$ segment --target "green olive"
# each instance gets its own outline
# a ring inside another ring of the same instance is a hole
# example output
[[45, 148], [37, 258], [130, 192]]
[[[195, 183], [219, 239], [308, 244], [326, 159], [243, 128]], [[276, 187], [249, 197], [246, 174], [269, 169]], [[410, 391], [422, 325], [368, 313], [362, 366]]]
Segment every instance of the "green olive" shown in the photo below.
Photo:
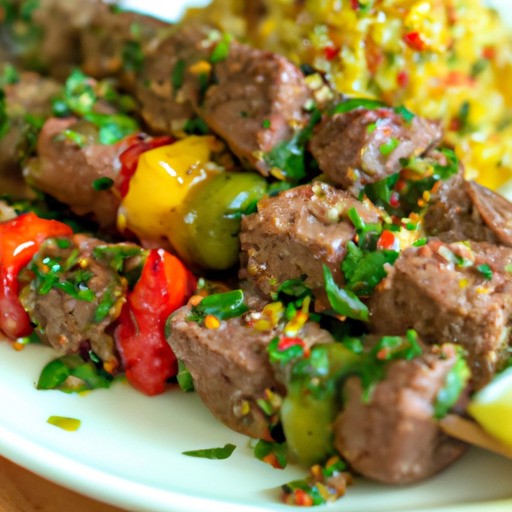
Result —
[[240, 230], [241, 215], [252, 205], [262, 198], [266, 191], [267, 184], [264, 178], [256, 173], [242, 172], [225, 172], [211, 178], [188, 195], [180, 207], [176, 210], [172, 224], [172, 231], [169, 235], [169, 239], [181, 257], [190, 264], [206, 269], [225, 270], [236, 264], [238, 260], [240, 247], [238, 235]]
[[287, 387], [287, 395], [283, 402], [281, 409], [281, 420], [288, 446], [297, 456], [301, 462], [309, 466], [318, 463], [322, 463], [333, 451], [333, 441], [332, 424], [340, 408], [339, 392], [340, 384], [354, 369], [361, 357], [339, 343], [313, 346], [309, 360], [298, 361], [294, 366], [291, 379]]

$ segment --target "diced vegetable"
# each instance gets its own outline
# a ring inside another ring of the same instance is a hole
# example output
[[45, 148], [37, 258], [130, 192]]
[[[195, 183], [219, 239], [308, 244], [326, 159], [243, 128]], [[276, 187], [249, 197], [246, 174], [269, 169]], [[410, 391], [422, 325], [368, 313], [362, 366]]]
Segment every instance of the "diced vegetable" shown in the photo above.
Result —
[[32, 213], [28, 213], [0, 225], [0, 330], [10, 338], [28, 336], [32, 331], [29, 318], [19, 300], [18, 295], [19, 290], [18, 275], [21, 269], [28, 264], [44, 240], [49, 237], [69, 236], [73, 233], [70, 227], [58, 221], [42, 219]]
[[167, 379], [177, 374], [178, 366], [176, 358], [165, 338], [165, 323], [170, 314], [185, 303], [195, 285], [194, 280], [184, 265], [175, 257], [161, 249], [150, 251], [139, 280], [127, 298], [127, 302], [123, 309], [114, 335], [128, 381], [135, 387], [147, 395], [154, 395], [164, 392]]
[[256, 203], [266, 192], [267, 184], [263, 177], [255, 173], [243, 172], [225, 172], [209, 179], [191, 192], [170, 216], [168, 238], [182, 259], [197, 266], [209, 269], [222, 270], [230, 268], [238, 261], [240, 245], [238, 237], [241, 216], [252, 209]]

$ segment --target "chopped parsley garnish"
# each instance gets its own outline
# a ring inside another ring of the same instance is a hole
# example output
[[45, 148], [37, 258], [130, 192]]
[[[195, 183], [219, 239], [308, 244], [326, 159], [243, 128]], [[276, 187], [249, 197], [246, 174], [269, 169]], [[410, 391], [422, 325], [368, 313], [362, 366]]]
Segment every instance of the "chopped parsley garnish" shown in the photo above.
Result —
[[228, 57], [230, 49], [230, 44], [233, 37], [229, 34], [224, 34], [223, 38], [216, 44], [210, 57], [210, 63], [216, 63], [224, 60]]
[[190, 373], [187, 369], [183, 361], [178, 359], [178, 372], [176, 376], [179, 385], [182, 390], [186, 392], [194, 391], [194, 385], [192, 377]]
[[410, 111], [405, 107], [404, 106], [400, 106], [393, 109], [395, 113], [401, 115], [404, 120], [407, 124], [411, 124], [410, 123], [415, 116], [415, 114]]
[[379, 149], [380, 153], [384, 156], [388, 156], [389, 155], [397, 148], [400, 143], [400, 142], [397, 138], [391, 137], [387, 142], [381, 145]]
[[171, 78], [172, 88], [173, 86], [174, 95], [182, 87], [184, 79], [184, 75], [186, 66], [185, 60], [179, 59], [176, 63], [172, 72]]
[[288, 141], [282, 141], [265, 154], [263, 158], [265, 163], [269, 169], [278, 168], [281, 172], [285, 180], [294, 183], [298, 182], [306, 176], [305, 154], [307, 143], [311, 137], [314, 126], [321, 120], [321, 114], [318, 109], [314, 109], [311, 116], [309, 124], [302, 130], [298, 132]]
[[298, 338], [284, 338], [274, 337], [267, 347], [270, 362], [275, 363], [279, 362], [283, 365], [294, 359], [302, 358], [305, 353], [305, 346], [303, 341]]
[[479, 272], [483, 275], [486, 280], [491, 280], [493, 276], [493, 272], [491, 268], [488, 264], [481, 264], [476, 267]]
[[111, 178], [105, 177], [101, 178], [99, 178], [94, 181], [92, 185], [95, 190], [99, 191], [103, 191], [111, 189], [114, 184], [114, 182]]
[[232, 291], [205, 296], [198, 305], [192, 307], [192, 311], [187, 320], [201, 323], [207, 315], [211, 315], [220, 320], [225, 320], [231, 318], [240, 316], [248, 310], [247, 306], [244, 302], [244, 295], [242, 290], [234, 290]]
[[459, 346], [455, 346], [457, 360], [446, 376], [445, 384], [438, 392], [434, 406], [434, 418], [438, 420], [445, 416], [451, 408], [458, 400], [462, 392], [465, 388], [471, 375], [471, 372], [464, 358], [464, 350]]
[[138, 72], [142, 70], [144, 63], [144, 54], [140, 42], [135, 40], [131, 40], [126, 43], [123, 49], [122, 54], [123, 69], [128, 72]]
[[0, 87], [4, 87], [5, 85], [19, 83], [19, 76], [18, 72], [14, 66], [9, 63], [4, 64], [2, 72], [0, 76]]
[[284, 469], [287, 464], [287, 448], [286, 443], [279, 443], [262, 440], [258, 440], [254, 448], [254, 455], [257, 459], [267, 463], [278, 469]]
[[364, 109], [373, 110], [381, 108], [386, 108], [386, 104], [381, 101], [363, 98], [352, 98], [338, 104], [331, 110], [330, 114], [335, 114], [346, 113], [356, 109], [362, 108]]
[[369, 321], [369, 312], [367, 306], [359, 299], [355, 293], [347, 289], [338, 287], [334, 281], [332, 274], [327, 266], [323, 265], [325, 285], [327, 296], [331, 306], [337, 314], [365, 322]]
[[397, 251], [390, 250], [374, 251], [366, 251], [360, 248], [353, 242], [349, 241], [347, 245], [347, 254], [342, 263], [341, 268], [344, 274], [346, 283], [345, 287], [359, 296], [367, 296], [372, 293], [376, 285], [380, 283], [387, 274], [384, 268], [385, 264], [394, 264], [399, 254]]
[[[93, 389], [106, 388], [110, 387], [113, 377], [103, 369], [101, 363], [94, 363], [92, 360], [87, 362], [82, 359], [79, 355], [67, 355], [52, 361], [45, 366], [41, 373], [36, 387], [41, 390], [56, 389], [67, 393], [87, 391]], [[73, 381], [67, 381], [68, 377], [74, 377]]]
[[236, 446], [232, 444], [228, 443], [223, 447], [203, 449], [181, 452], [185, 455], [192, 457], [202, 458], [214, 460], [221, 460], [229, 458], [235, 450]]
[[118, 298], [114, 292], [113, 286], [111, 284], [107, 289], [102, 296], [94, 314], [94, 322], [99, 323], [106, 318], [109, 314], [111, 309], [116, 303]]
[[[128, 96], [117, 94], [107, 82], [97, 82], [78, 70], [74, 70], [66, 81], [63, 93], [53, 101], [53, 111], [56, 116], [61, 117], [76, 115], [96, 125], [99, 129], [99, 139], [102, 144], [114, 144], [127, 135], [139, 130], [138, 123], [124, 112], [131, 112], [135, 106], [133, 99]], [[107, 101], [121, 112], [114, 114], [106, 114], [94, 111], [95, 105], [100, 99]], [[84, 142], [75, 137], [75, 141], [79, 146]]]
[[7, 113], [5, 93], [3, 89], [0, 89], [0, 140], [9, 132], [11, 124], [9, 117]]
[[189, 135], [205, 135], [210, 133], [210, 129], [204, 120], [196, 116], [187, 120], [184, 127], [184, 131]]

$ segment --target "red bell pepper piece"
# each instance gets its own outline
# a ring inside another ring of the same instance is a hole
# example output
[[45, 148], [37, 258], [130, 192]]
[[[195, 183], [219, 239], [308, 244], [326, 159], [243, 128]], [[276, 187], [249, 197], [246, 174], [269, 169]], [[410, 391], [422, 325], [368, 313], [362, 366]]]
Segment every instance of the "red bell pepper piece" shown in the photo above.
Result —
[[185, 304], [195, 287], [195, 280], [180, 260], [162, 249], [150, 251], [141, 275], [132, 292], [128, 294], [127, 301], [122, 310], [115, 333], [115, 338], [128, 381], [136, 388], [147, 395], [155, 395], [165, 391], [166, 380], [177, 374], [177, 360], [166, 340], [164, 331], [167, 318], [175, 310]]
[[11, 339], [29, 335], [32, 331], [29, 318], [18, 298], [19, 290], [18, 275], [21, 269], [28, 264], [46, 238], [60, 236], [72, 236], [72, 228], [58, 221], [39, 218], [33, 213], [27, 213], [4, 223], [0, 224], [0, 330]]
[[147, 140], [138, 140], [128, 147], [119, 157], [122, 166], [120, 172], [118, 186], [121, 197], [125, 197], [128, 192], [130, 180], [135, 173], [138, 163], [141, 154], [149, 150], [174, 143], [174, 138], [167, 136], [161, 136]]
[[403, 41], [412, 49], [416, 51], [425, 51], [427, 48], [427, 44], [425, 40], [423, 35], [418, 32], [415, 31], [407, 33], [403, 36]]

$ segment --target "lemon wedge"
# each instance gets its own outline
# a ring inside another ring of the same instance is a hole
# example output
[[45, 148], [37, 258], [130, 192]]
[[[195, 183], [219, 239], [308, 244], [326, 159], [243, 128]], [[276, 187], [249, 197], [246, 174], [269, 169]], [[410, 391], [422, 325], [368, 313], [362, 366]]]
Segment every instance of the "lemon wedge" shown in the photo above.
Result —
[[493, 379], [490, 383], [473, 396], [467, 410], [470, 415], [477, 421], [484, 430], [507, 445], [512, 446], [512, 367], [504, 371]]

